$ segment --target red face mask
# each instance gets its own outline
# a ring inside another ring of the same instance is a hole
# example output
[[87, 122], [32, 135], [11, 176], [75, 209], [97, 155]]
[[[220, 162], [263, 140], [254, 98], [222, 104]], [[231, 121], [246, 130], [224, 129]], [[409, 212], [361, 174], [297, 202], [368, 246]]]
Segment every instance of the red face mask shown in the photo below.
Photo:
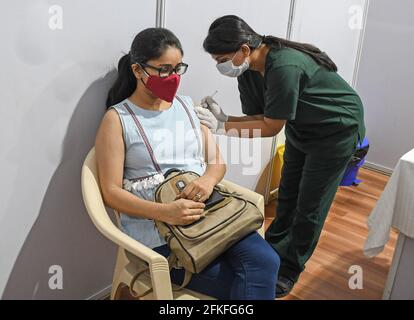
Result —
[[141, 80], [144, 84], [147, 89], [149, 90], [157, 97], [168, 102], [172, 102], [175, 96], [179, 86], [180, 80], [180, 76], [174, 73], [169, 76], [164, 78], [152, 75], [148, 75], [147, 83], [145, 83]]

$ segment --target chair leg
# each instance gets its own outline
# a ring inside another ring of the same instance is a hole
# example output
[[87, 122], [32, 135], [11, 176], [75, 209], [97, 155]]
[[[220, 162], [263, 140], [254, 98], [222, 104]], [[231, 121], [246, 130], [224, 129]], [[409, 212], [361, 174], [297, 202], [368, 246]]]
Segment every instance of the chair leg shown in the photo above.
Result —
[[126, 285], [122, 283], [118, 283], [116, 284], [114, 283], [111, 291], [111, 295], [110, 299], [113, 300], [120, 300], [122, 292], [122, 290]]
[[124, 285], [121, 278], [121, 273], [127, 262], [127, 261], [124, 250], [125, 249], [119, 248], [118, 251], [113, 278], [112, 285], [111, 296], [111, 300], [113, 300], [119, 298], [120, 292], [122, 292], [122, 290], [121, 290]]

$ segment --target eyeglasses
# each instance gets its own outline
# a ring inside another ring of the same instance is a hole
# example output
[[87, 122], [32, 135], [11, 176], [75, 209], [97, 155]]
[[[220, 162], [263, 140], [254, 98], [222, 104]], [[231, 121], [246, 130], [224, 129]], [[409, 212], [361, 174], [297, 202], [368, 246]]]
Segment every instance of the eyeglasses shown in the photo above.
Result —
[[151, 68], [158, 71], [159, 77], [164, 78], [170, 76], [174, 71], [177, 75], [181, 75], [184, 74], [187, 70], [188, 66], [189, 65], [185, 63], [181, 63], [177, 64], [174, 68], [172, 65], [164, 65], [158, 68], [147, 64], [142, 62], [136, 64], [140, 65], [142, 68], [145, 67]]

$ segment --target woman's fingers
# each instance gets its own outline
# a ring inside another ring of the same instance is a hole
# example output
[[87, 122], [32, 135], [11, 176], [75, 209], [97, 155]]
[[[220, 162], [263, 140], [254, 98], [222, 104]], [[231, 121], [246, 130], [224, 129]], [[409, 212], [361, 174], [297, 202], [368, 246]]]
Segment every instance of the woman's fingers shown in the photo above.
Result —
[[205, 202], [208, 198], [208, 196], [206, 195], [204, 195], [197, 201], [201, 202]]
[[199, 197], [197, 197], [197, 194], [200, 194], [200, 196], [202, 195], [201, 192], [202, 191], [198, 188], [196, 187], [192, 189], [192, 190], [188, 195], [188, 199], [191, 199], [195, 201], [199, 201]]
[[198, 208], [196, 209], [189, 209], [186, 215], [186, 216], [190, 216], [199, 215], [203, 214], [204, 210], [205, 209]]
[[190, 202], [188, 206], [186, 207], [191, 210], [195, 209], [193, 210], [200, 209], [204, 209], [205, 205], [205, 204], [201, 202], [197, 202], [192, 200], [187, 200]]
[[189, 197], [189, 196], [192, 192], [195, 187], [193, 183], [191, 183], [187, 185], [186, 186], [181, 192], [182, 197], [188, 199], [192, 199], [190, 198]]
[[189, 215], [199, 215], [203, 214], [204, 210], [203, 208], [197, 208], [195, 209], [189, 209], [189, 213], [190, 211]]
[[205, 216], [204, 211], [205, 204], [201, 202], [197, 202], [189, 200], [192, 202], [191, 208], [187, 209], [183, 218], [182, 218], [185, 224], [188, 224], [195, 221], [199, 220], [200, 218]]
[[185, 225], [189, 224], [198, 220], [202, 217], [204, 216], [202, 215], [194, 215], [192, 216], [184, 217], [183, 220], [184, 221], [183, 225]]
[[206, 198], [203, 190], [193, 182], [189, 184], [181, 191], [180, 197], [197, 202], [203, 202], [208, 198]]
[[201, 196], [198, 200], [197, 197], [192, 200], [197, 201], [199, 201], [197, 202], [203, 203], [211, 196], [207, 194], [206, 195], [205, 191], [199, 190], [198, 192]]

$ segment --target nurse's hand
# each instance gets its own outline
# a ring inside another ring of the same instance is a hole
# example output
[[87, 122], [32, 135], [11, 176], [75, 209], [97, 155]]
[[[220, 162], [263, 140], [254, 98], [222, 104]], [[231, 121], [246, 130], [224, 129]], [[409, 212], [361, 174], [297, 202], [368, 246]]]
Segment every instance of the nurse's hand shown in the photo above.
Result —
[[200, 106], [196, 106], [194, 109], [198, 118], [199, 118], [201, 124], [202, 124], [208, 127], [213, 133], [217, 133], [221, 134], [225, 132], [224, 122], [217, 119], [209, 109]]
[[214, 99], [210, 96], [207, 96], [202, 99], [200, 104], [201, 106], [210, 110], [216, 118], [218, 120], [224, 122], [228, 121], [228, 117]]

